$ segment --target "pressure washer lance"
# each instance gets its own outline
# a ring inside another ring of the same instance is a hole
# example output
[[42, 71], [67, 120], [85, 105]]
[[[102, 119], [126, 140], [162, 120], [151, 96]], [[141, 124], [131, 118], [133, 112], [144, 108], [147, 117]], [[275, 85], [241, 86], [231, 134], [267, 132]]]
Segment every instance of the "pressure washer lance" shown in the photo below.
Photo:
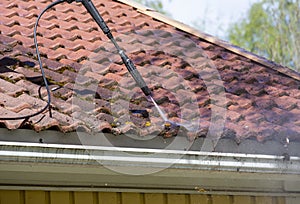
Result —
[[[129, 72], [136, 82], [146, 96], [150, 96], [151, 92], [140, 74], [133, 63], [125, 53], [119, 46], [113, 36], [109, 28], [95, 7], [91, 0], [76, 0], [76, 2], [81, 2], [96, 22], [102, 30], [104, 33], [111, 41], [114, 45], [122, 59], [122, 60]], [[67, 0], [68, 3], [71, 3], [75, 0]]]
[[148, 97], [152, 101], [165, 123], [165, 127], [168, 126], [187, 126], [184, 124], [176, 123], [168, 119], [163, 111], [157, 104], [151, 95], [151, 91], [140, 74], [131, 60], [119, 46], [113, 36], [109, 28], [95, 7], [91, 0], [65, 0], [69, 3], [72, 3], [73, 1], [80, 2], [83, 4], [86, 9], [90, 14], [102, 30], [105, 35], [109, 38], [114, 45], [127, 69], [147, 98]]

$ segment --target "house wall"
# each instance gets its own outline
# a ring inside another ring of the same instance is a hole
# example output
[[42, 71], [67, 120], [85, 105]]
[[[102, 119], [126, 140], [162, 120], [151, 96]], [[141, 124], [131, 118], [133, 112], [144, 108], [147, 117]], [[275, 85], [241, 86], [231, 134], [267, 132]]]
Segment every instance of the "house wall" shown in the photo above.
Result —
[[22, 190], [0, 190], [0, 204], [285, 204], [285, 197], [266, 197], [244, 196], [207, 195], [194, 195], [184, 194], [144, 193], [129, 193], [101, 192], [57, 191], [44, 191]]

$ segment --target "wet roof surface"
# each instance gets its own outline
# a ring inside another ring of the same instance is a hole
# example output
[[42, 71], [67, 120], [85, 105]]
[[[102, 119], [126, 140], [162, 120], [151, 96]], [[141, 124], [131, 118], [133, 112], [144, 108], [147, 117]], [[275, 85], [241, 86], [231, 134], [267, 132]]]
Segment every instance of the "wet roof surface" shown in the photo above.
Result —
[[[195, 129], [167, 127], [163, 126], [164, 122], [151, 102], [142, 93], [128, 74], [113, 46], [99, 29], [82, 5], [76, 3], [59, 5], [45, 14], [40, 22], [38, 41], [46, 74], [52, 93], [52, 119], [47, 112], [26, 120], [0, 121], [1, 127], [11, 129], [56, 130], [64, 132], [72, 132], [78, 129], [89, 132], [108, 132], [118, 135], [125, 133], [130, 133], [143, 137], [150, 135], [160, 135], [167, 137], [183, 134], [192, 140], [196, 137], [204, 137], [209, 133], [219, 132], [222, 138], [231, 138], [238, 142], [248, 138], [262, 142], [268, 140], [275, 140], [286, 144], [286, 137], [291, 141], [300, 141], [300, 82], [269, 67], [263, 66], [242, 56], [233, 53], [220, 46], [205, 41], [145, 15], [128, 5], [108, 0], [99, 0], [94, 2], [119, 44], [134, 62], [152, 91], [154, 98], [172, 120], [193, 125]], [[41, 109], [46, 103], [37, 96], [42, 80], [35, 54], [33, 39], [33, 27], [38, 13], [51, 2], [47, 0], [39, 1], [1, 1], [0, 15], [0, 116], [13, 117], [32, 113]], [[40, 91], [46, 100], [46, 91], [43, 86]]]

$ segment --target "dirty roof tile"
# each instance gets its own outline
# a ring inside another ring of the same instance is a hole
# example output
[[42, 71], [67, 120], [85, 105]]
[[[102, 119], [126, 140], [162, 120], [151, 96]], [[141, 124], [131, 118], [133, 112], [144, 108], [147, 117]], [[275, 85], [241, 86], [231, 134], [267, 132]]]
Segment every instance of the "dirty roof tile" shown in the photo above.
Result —
[[[22, 124], [24, 120], [6, 120], [4, 121], [0, 120], [1, 127], [3, 123], [5, 125], [3, 126], [9, 129], [18, 129]], [[6, 117], [10, 118], [12, 117], [16, 117], [20, 116], [19, 113], [16, 113], [5, 108], [0, 106], [0, 113], [1, 117]]]
[[13, 38], [3, 35], [2, 36], [1, 34], [0, 39], [1, 44], [12, 46], [12, 47], [20, 43], [20, 41], [16, 40], [18, 39]]
[[30, 105], [25, 101], [19, 101], [21, 100], [17, 97], [12, 97], [6, 94], [0, 93], [0, 106], [3, 107], [8, 110], [13, 111], [17, 113], [26, 108], [30, 108]]
[[32, 96], [36, 97], [37, 95], [38, 97], [38, 92], [40, 87], [41, 86], [34, 83], [33, 82], [26, 79], [24, 80], [20, 80], [15, 83], [17, 85], [21, 87], [26, 87], [26, 92]]
[[5, 80], [0, 78], [0, 91], [10, 96], [17, 96], [21, 94], [26, 91], [26, 88], [16, 85]]

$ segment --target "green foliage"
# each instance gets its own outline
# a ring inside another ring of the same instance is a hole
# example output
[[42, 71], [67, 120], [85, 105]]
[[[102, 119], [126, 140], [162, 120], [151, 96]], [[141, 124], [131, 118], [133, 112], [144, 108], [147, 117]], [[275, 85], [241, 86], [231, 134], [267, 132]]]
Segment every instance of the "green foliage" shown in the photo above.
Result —
[[166, 14], [167, 12], [163, 9], [163, 5], [161, 1], [159, 0], [134, 0], [142, 4], [144, 4], [144, 5], [154, 9], [159, 12], [162, 13]]
[[300, 0], [262, 0], [261, 2], [253, 4], [246, 18], [231, 26], [229, 33], [229, 38], [232, 43], [242, 47], [250, 51], [263, 56], [283, 65], [288, 66], [300, 72]]

